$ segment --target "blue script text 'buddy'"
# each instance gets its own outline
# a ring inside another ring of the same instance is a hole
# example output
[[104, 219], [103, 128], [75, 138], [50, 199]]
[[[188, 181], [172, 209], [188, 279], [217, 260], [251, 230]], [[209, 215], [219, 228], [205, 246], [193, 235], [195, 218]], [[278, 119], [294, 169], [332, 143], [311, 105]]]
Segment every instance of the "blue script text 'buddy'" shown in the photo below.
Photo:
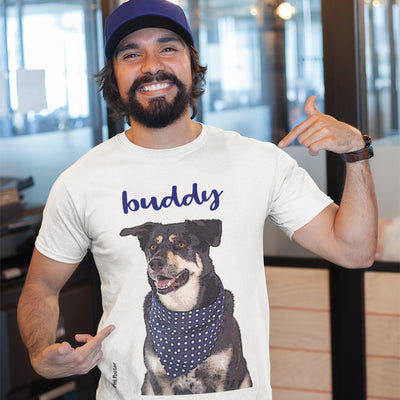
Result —
[[135, 198], [128, 198], [128, 191], [122, 191], [122, 207], [125, 214], [138, 211], [140, 209], [147, 209], [151, 208], [157, 211], [163, 208], [167, 208], [173, 205], [177, 207], [188, 206], [194, 203], [200, 205], [207, 203], [211, 211], [218, 209], [220, 202], [220, 198], [223, 192], [223, 191], [218, 192], [215, 188], [210, 191], [204, 190], [199, 193], [198, 185], [197, 183], [193, 183], [191, 192], [179, 197], [177, 185], [172, 186], [171, 190], [171, 194], [159, 199], [155, 196], [150, 197], [150, 200], [143, 197], [139, 199]]

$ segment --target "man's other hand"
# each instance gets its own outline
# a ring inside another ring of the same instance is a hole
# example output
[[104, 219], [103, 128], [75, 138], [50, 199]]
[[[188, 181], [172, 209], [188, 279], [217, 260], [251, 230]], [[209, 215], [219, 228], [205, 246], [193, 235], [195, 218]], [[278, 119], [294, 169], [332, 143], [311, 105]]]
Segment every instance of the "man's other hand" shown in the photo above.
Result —
[[361, 132], [357, 129], [345, 123], [341, 122], [330, 116], [322, 113], [315, 107], [315, 95], [308, 98], [305, 107], [305, 111], [309, 117], [305, 121], [298, 125], [282, 139], [278, 146], [282, 148], [286, 147], [292, 143], [297, 137], [299, 143], [308, 148], [310, 155], [315, 156], [322, 150], [326, 150], [341, 154], [362, 149], [365, 145]]
[[100, 331], [95, 337], [88, 334], [77, 334], [75, 338], [77, 342], [84, 343], [81, 347], [73, 348], [68, 342], [58, 343], [48, 346], [38, 354], [32, 355], [31, 360], [32, 366], [38, 374], [48, 379], [52, 379], [76, 375], [81, 375], [85, 374], [98, 365], [102, 358], [102, 343], [110, 334], [114, 329], [114, 325], [110, 325]]

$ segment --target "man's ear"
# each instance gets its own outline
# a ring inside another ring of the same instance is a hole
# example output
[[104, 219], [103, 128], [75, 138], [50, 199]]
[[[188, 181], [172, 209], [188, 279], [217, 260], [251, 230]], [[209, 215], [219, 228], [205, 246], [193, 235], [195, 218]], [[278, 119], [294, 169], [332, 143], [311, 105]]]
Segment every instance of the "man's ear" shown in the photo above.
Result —
[[196, 234], [198, 237], [202, 239], [211, 246], [215, 247], [219, 246], [221, 241], [222, 229], [222, 221], [215, 219], [210, 220], [186, 220], [185, 225], [189, 227], [190, 231]]
[[155, 227], [161, 225], [158, 223], [147, 222], [147, 223], [134, 227], [121, 229], [120, 236], [126, 236], [130, 235], [137, 236], [140, 244], [141, 249], [144, 251], [150, 237], [151, 233]]

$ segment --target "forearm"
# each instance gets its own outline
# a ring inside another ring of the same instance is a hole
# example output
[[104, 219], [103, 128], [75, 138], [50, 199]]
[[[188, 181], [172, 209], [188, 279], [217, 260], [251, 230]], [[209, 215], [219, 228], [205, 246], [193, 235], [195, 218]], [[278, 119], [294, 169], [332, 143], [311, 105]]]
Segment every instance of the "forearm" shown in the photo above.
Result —
[[[315, 217], [307, 224], [293, 233], [293, 240], [318, 255], [339, 265], [349, 268], [360, 268], [372, 265], [376, 249], [377, 237], [377, 208], [375, 192], [368, 161], [364, 160], [346, 164], [347, 173], [345, 186], [340, 206], [332, 204]], [[315, 105], [315, 97], [311, 96], [307, 101], [305, 108], [309, 118], [293, 129], [278, 145], [283, 148], [287, 146], [297, 138], [299, 142], [308, 148], [311, 155], [316, 155], [324, 149], [338, 154], [345, 154], [351, 152], [358, 152], [366, 146], [367, 142], [359, 130], [328, 115], [319, 112]]]
[[23, 342], [27, 348], [31, 359], [38, 355], [45, 348], [50, 345], [55, 343], [56, 339], [56, 333], [59, 315], [58, 296], [57, 294], [48, 295], [39, 285], [27, 283], [24, 288], [19, 301], [17, 314], [19, 327]]
[[340, 248], [345, 249], [342, 255], [344, 263], [349, 267], [366, 267], [372, 265], [375, 255], [377, 240], [377, 205], [375, 191], [368, 160], [354, 163], [346, 163], [346, 181], [340, 206], [337, 212], [334, 224], [334, 231], [335, 239], [341, 243]]
[[101, 342], [112, 332], [113, 326], [109, 326], [101, 331], [95, 338], [87, 334], [76, 335], [76, 340], [85, 344], [75, 349], [67, 342], [56, 343], [56, 334], [59, 316], [59, 294], [62, 288], [74, 272], [78, 264], [67, 264], [53, 260], [43, 255], [35, 248], [18, 306], [18, 322], [22, 338], [29, 352], [32, 365], [36, 372], [47, 379], [51, 379], [86, 373], [96, 365], [102, 357], [101, 348]]

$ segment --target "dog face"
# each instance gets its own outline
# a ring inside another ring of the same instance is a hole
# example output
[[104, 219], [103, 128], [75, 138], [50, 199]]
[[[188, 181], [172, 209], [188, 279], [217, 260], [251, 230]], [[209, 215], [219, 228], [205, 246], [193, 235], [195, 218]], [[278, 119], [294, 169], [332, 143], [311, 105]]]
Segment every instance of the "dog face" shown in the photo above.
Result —
[[148, 275], [151, 287], [161, 297], [172, 293], [182, 292], [182, 288], [198, 283], [200, 277], [215, 269], [209, 256], [209, 246], [219, 246], [222, 232], [221, 220], [187, 220], [183, 223], [172, 224], [148, 223], [135, 227], [123, 229], [119, 235], [124, 236], [130, 235], [137, 236], [141, 247], [146, 256], [148, 268]]

